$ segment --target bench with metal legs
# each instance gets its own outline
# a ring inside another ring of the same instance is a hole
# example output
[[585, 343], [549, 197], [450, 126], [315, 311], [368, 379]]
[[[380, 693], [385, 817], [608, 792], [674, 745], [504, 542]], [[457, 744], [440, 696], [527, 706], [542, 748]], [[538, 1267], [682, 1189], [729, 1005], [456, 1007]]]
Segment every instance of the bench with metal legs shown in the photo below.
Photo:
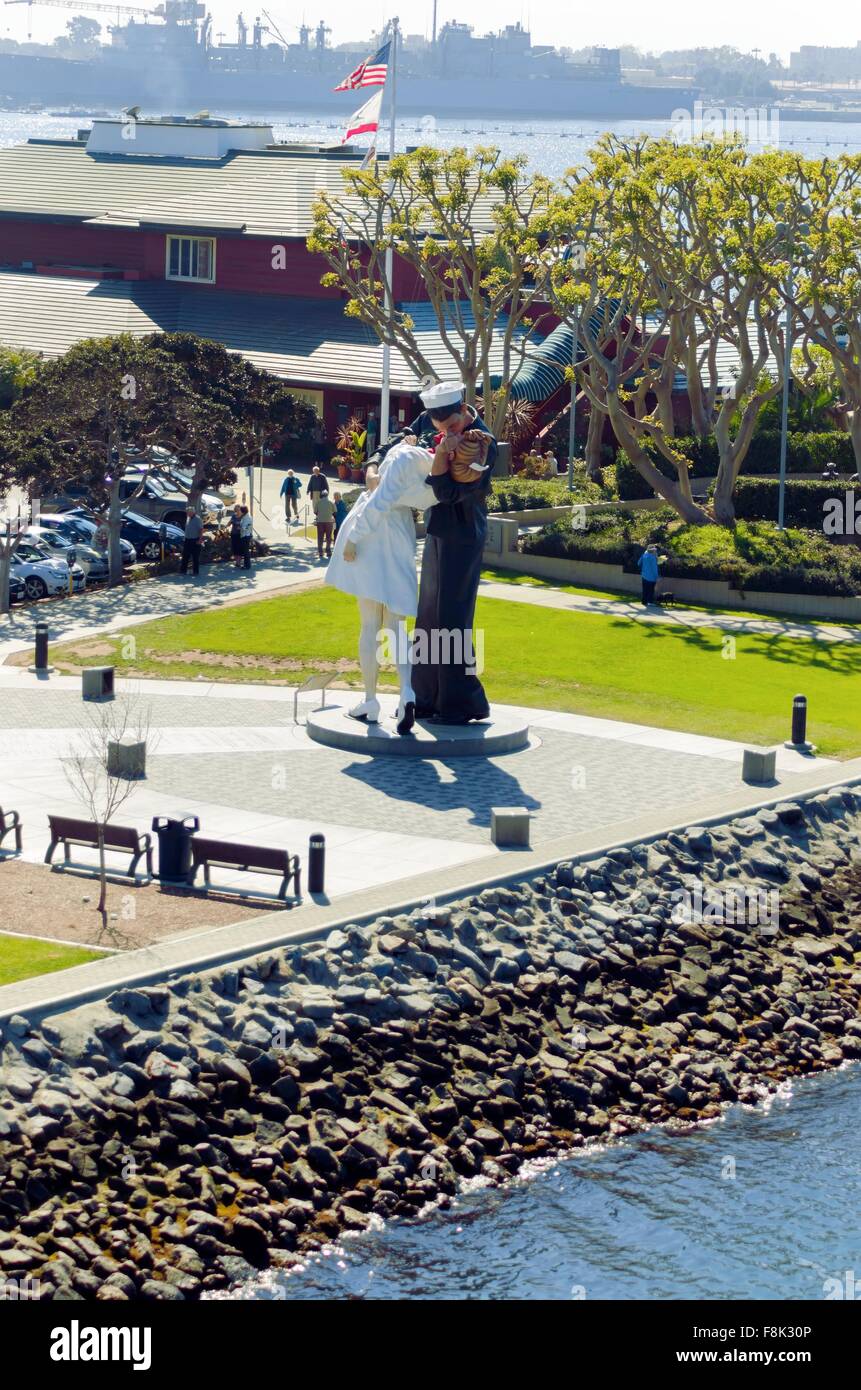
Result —
[[22, 830], [19, 813], [15, 810], [4, 812], [0, 807], [0, 846], [8, 833], [14, 833], [16, 851], [20, 853], [22, 849]]
[[[52, 839], [43, 861], [51, 865], [56, 847], [62, 843], [64, 850], [64, 864], [70, 864], [69, 846], [73, 845], [99, 849], [99, 823], [81, 819], [49, 814], [48, 819]], [[148, 877], [153, 878], [153, 866], [151, 838], [148, 832], [139, 833], [135, 828], [108, 824], [101, 828], [105, 850], [130, 853], [132, 857], [127, 872], [128, 877], [134, 878], [139, 861], [145, 856]]]
[[187, 882], [193, 887], [198, 869], [202, 867], [204, 871], [204, 883], [208, 889], [211, 885], [210, 868], [214, 867], [237, 870], [281, 875], [278, 897], [285, 900], [290, 882], [294, 881], [295, 897], [301, 898], [301, 869], [299, 857], [282, 848], [250, 845], [195, 836], [191, 840], [192, 863]]

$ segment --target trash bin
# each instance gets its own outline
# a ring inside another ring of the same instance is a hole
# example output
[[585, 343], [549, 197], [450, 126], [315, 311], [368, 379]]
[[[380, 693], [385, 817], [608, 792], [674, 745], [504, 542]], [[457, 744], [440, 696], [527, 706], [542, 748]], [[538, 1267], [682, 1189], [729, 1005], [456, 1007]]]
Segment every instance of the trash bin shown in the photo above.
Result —
[[159, 842], [158, 879], [166, 881], [185, 881], [191, 867], [191, 840], [193, 835], [199, 828], [199, 820], [197, 816], [189, 815], [179, 819], [164, 817], [155, 817], [152, 822], [152, 830], [157, 833]]

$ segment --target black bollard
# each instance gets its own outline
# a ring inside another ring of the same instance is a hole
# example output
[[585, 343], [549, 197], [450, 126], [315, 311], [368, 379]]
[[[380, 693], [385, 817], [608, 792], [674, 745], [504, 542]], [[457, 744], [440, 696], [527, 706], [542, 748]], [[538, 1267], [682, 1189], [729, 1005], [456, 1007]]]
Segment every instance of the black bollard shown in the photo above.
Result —
[[807, 698], [803, 695], [796, 695], [793, 700], [792, 715], [792, 725], [791, 744], [796, 745], [804, 745], [807, 741], [806, 731], [807, 717]]
[[310, 894], [321, 894], [324, 890], [325, 866], [325, 838], [321, 833], [311, 835], [309, 842], [308, 875], [308, 890]]
[[34, 671], [43, 672], [48, 669], [48, 626], [46, 622], [41, 621], [36, 623], [35, 632], [35, 646]]

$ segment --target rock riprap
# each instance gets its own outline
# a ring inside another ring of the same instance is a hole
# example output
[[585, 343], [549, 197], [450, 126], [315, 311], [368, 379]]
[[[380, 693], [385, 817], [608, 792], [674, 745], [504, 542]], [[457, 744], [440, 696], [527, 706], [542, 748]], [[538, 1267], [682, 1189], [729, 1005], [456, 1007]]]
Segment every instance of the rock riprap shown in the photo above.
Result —
[[532, 880], [495, 887], [421, 915], [387, 917], [209, 972], [119, 991], [100, 1003], [32, 1022], [15, 1015], [3, 1023], [0, 1087], [0, 1281], [25, 1281], [45, 1299], [192, 1299], [271, 1265], [287, 1266], [346, 1231], [360, 1231], [379, 1219], [412, 1217], [431, 1200], [447, 1201], [466, 1177], [502, 1181], [528, 1160], [663, 1123], [679, 1129], [714, 1117], [731, 1101], [753, 1102], [788, 1077], [824, 1069], [861, 1056], [861, 797], [846, 789], [706, 828], [698, 827], [585, 863], [564, 862]]

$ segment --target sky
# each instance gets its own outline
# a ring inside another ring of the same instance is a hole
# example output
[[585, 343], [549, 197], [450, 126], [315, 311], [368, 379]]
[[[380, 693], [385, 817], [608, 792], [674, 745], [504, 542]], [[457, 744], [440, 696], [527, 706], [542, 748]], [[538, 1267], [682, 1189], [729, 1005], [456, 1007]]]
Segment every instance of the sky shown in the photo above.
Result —
[[[861, 15], [856, 0], [822, 0], [817, 4], [763, 0], [720, 0], [720, 4], [697, 4], [690, 0], [660, 0], [648, 6], [641, 0], [614, 0], [613, 6], [600, 6], [524, 3], [515, 0], [470, 0], [468, 5], [450, 0], [438, 0], [438, 25], [449, 19], [466, 20], [481, 34], [518, 21], [531, 29], [533, 42], [575, 47], [600, 44], [612, 47], [627, 42], [646, 50], [730, 44], [747, 53], [759, 48], [764, 57], [773, 51], [786, 61], [790, 51], [804, 44], [852, 46], [861, 38]], [[266, 7], [287, 41], [298, 41], [298, 25], [304, 20], [313, 26], [323, 17], [331, 27], [333, 42], [360, 39], [394, 12], [398, 14], [405, 32], [431, 34], [432, 0], [369, 0], [367, 7], [356, 6], [355, 0], [318, 0], [298, 5], [274, 2]], [[250, 22], [262, 7], [253, 0], [217, 0], [209, 5], [215, 33], [234, 40], [239, 9]], [[32, 6], [32, 38], [46, 43], [65, 30], [66, 22], [75, 10]], [[28, 31], [28, 5], [0, 4], [0, 35], [25, 41]], [[106, 23], [116, 22], [112, 15], [80, 10]], [[145, 10], [156, 0], [134, 0]]]

